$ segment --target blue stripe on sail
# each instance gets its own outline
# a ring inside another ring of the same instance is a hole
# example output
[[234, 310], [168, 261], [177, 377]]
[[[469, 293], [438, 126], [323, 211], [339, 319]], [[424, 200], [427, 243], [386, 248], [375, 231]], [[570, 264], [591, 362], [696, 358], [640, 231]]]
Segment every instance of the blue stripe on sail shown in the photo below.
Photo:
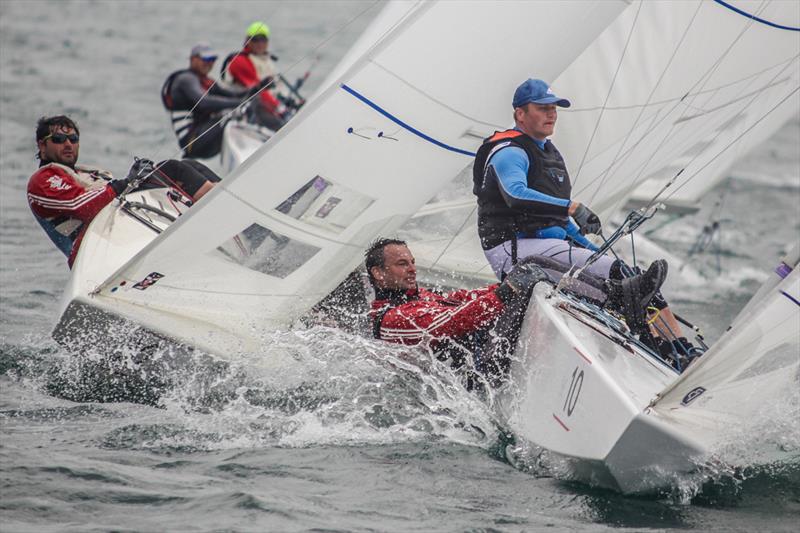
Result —
[[731, 5], [722, 0], [713, 0], [717, 3], [729, 9], [746, 17], [766, 25], [780, 29], [792, 31], [800, 31], [800, 27], [794, 27], [786, 26], [774, 23], [769, 21], [755, 16]]
[[793, 302], [799, 306], [800, 306], [800, 301], [799, 301], [791, 295], [786, 292], [781, 290], [779, 292], [788, 298]]
[[444, 149], [472, 157], [476, 155], [475, 153], [448, 145], [429, 136], [414, 128], [388, 112], [348, 86], [342, 83], [341, 87], [346, 91], [397, 124], [410, 132], [431, 143]]

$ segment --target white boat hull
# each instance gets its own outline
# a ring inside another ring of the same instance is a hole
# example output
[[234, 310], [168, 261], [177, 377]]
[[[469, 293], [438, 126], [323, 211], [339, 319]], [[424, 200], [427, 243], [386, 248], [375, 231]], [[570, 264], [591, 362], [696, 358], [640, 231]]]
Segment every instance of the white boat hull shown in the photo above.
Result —
[[498, 396], [500, 412], [515, 436], [567, 459], [573, 476], [580, 480], [628, 492], [642, 492], [665, 486], [675, 474], [692, 471], [705, 450], [702, 446], [661, 422], [648, 408], [657, 394], [679, 376], [675, 371], [634, 344], [619, 342], [620, 337], [611, 328], [579, 310], [570, 299], [557, 295], [550, 297], [551, 287], [541, 284], [535, 289], [521, 333], [509, 380]]
[[[83, 237], [79, 251], [72, 266], [70, 278], [62, 296], [58, 321], [53, 332], [53, 338], [64, 345], [101, 347], [117, 344], [120, 338], [112, 332], [130, 330], [133, 323], [120, 317], [127, 316], [108, 305], [104, 305], [104, 299], [97, 297], [96, 290], [109, 277], [149, 244], [158, 234], [169, 226], [172, 219], [176, 219], [189, 208], [167, 197], [166, 189], [150, 189], [128, 193], [125, 200], [135, 204], [152, 206], [153, 210], [136, 208], [138, 218], [120, 206], [119, 200], [115, 200], [104, 208], [92, 221]], [[159, 214], [156, 210], [166, 213], [167, 217]]]
[[245, 122], [237, 121], [229, 121], [224, 128], [221, 155], [221, 163], [226, 175], [238, 167], [276, 133], [266, 128]]

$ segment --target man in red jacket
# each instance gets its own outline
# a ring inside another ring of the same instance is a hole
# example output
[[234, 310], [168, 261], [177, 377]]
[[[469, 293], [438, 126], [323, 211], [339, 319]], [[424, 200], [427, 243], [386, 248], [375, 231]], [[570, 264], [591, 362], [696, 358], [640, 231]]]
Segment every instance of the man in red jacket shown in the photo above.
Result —
[[[415, 259], [404, 241], [396, 239], [377, 239], [365, 253], [365, 266], [376, 295], [370, 311], [374, 338], [405, 345], [428, 343], [441, 360], [451, 359], [454, 368], [463, 367], [468, 357], [473, 359], [475, 369], [489, 379], [490, 383], [498, 383], [507, 371], [531, 292], [536, 282], [558, 280], [570, 267], [548, 257], [536, 256], [520, 262], [506, 275], [501, 283], [474, 290], [459, 290], [442, 295], [417, 286]], [[648, 301], [665, 280], [666, 269], [657, 261], [648, 271], [631, 279], [643, 293], [621, 290], [627, 280], [605, 280], [583, 272], [570, 286], [570, 291], [602, 307], [606, 307], [626, 316], [634, 307]], [[495, 335], [487, 335], [490, 329]]]
[[476, 352], [485, 342], [486, 334], [505, 310], [520, 307], [513, 304], [519, 301], [526, 303], [532, 287], [539, 281], [550, 278], [540, 269], [532, 264], [521, 265], [512, 271], [502, 283], [475, 290], [459, 290], [442, 295], [417, 286], [415, 260], [404, 241], [395, 239], [378, 239], [366, 252], [365, 266], [376, 295], [370, 313], [375, 337], [386, 341], [413, 346], [427, 341], [441, 360], [451, 359], [454, 368], [464, 367], [466, 357], [474, 356], [474, 369], [492, 378], [503, 375], [508, 361], [501, 358], [482, 360]]
[[[228, 57], [223, 65], [222, 70], [223, 79], [233, 84], [236, 88], [251, 89], [261, 86], [270, 85], [275, 89], [275, 70], [271, 56], [268, 50], [270, 31], [269, 27], [262, 22], [255, 22], [247, 28], [244, 46], [242, 50]], [[255, 108], [258, 122], [270, 129], [277, 130], [285, 123], [286, 108], [269, 89], [263, 89], [258, 97], [260, 105]]]
[[126, 178], [114, 180], [110, 172], [94, 167], [77, 164], [79, 152], [79, 131], [76, 123], [65, 115], [39, 119], [36, 135], [40, 167], [30, 178], [27, 191], [28, 202], [34, 216], [53, 242], [68, 258], [68, 263], [71, 267], [85, 231], [92, 219], [115, 198], [125, 192], [131, 182], [151, 174], [156, 173], [196, 201], [208, 192], [219, 179], [211, 170], [196, 162], [168, 160], [155, 165], [149, 160], [137, 160]]

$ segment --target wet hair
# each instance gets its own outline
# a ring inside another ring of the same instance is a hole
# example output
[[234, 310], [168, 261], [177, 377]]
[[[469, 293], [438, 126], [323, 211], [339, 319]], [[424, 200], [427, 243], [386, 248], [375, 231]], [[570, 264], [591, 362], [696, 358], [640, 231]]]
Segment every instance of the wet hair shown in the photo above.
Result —
[[374, 286], [375, 285], [375, 281], [371, 272], [371, 268], [376, 266], [382, 268], [385, 266], [385, 260], [384, 247], [391, 245], [398, 245], [407, 246], [407, 242], [399, 239], [385, 238], [378, 238], [369, 246], [365, 253], [365, 265], [370, 283]]
[[[37, 144], [50, 134], [53, 127], [71, 128], [78, 134], [80, 133], [77, 124], [70, 118], [64, 115], [56, 115], [58, 116], [46, 117], [42, 117], [38, 120], [36, 130], [36, 140]], [[37, 146], [36, 158], [40, 157], [39, 151]]]

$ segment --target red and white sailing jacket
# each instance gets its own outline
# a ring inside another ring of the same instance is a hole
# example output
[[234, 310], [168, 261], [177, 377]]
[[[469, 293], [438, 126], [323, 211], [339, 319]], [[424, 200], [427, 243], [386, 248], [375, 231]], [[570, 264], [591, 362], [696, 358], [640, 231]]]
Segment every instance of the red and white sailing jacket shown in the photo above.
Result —
[[68, 257], [68, 263], [71, 267], [85, 231], [89, 223], [102, 209], [116, 197], [116, 193], [108, 184], [112, 178], [111, 174], [100, 169], [77, 164], [74, 169], [58, 163], [49, 163], [39, 168], [31, 177], [28, 184], [27, 195], [29, 205], [36, 219], [56, 246]]
[[490, 326], [503, 310], [504, 304], [494, 292], [498, 285], [494, 284], [488, 287], [474, 290], [458, 290], [446, 295], [440, 295], [422, 288], [397, 294], [397, 298], [380, 290], [370, 312], [374, 327], [373, 332], [375, 337], [391, 342], [414, 346], [425, 340], [431, 341], [434, 349], [440, 340], [460, 338]]

